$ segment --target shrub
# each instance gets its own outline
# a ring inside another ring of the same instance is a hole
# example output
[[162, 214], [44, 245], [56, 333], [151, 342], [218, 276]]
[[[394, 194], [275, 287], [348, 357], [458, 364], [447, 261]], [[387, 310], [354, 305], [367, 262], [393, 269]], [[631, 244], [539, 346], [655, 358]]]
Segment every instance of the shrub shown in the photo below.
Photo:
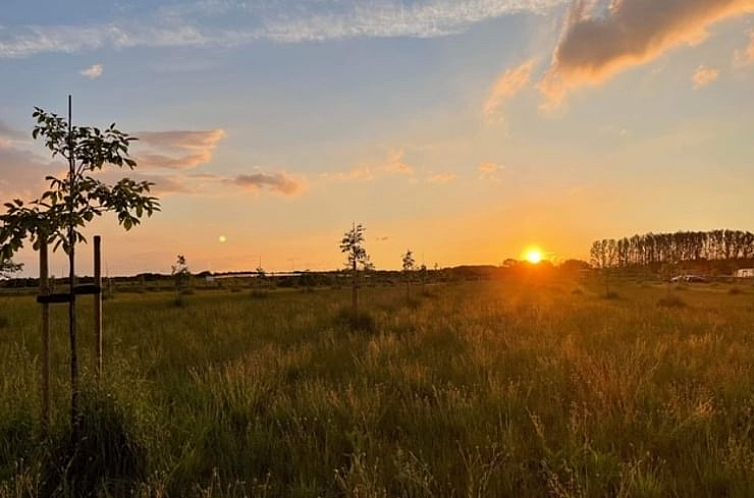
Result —
[[672, 308], [681, 308], [686, 306], [686, 304], [680, 297], [673, 295], [669, 295], [662, 298], [658, 301], [657, 305], [661, 307]]
[[429, 289], [425, 288], [422, 292], [421, 294], [423, 297], [433, 299], [438, 297], [438, 294]]
[[737, 287], [733, 287], [728, 290], [728, 294], [733, 295], [739, 295], [744, 293], [745, 292], [741, 289]]
[[376, 329], [376, 323], [373, 316], [369, 313], [365, 311], [360, 311], [355, 314], [351, 308], [345, 308], [340, 310], [340, 311], [336, 317], [336, 322], [342, 326], [345, 326], [351, 330], [355, 331], [370, 332], [374, 332]]
[[614, 291], [610, 291], [603, 294], [603, 298], [607, 300], [615, 300], [620, 299], [620, 295], [616, 292]]
[[7, 317], [0, 315], [0, 330], [2, 330], [9, 327], [10, 323]]
[[43, 466], [41, 496], [74, 496], [83, 497], [106, 496], [129, 496], [134, 486], [145, 479], [148, 472], [146, 447], [139, 439], [127, 414], [114, 397], [102, 392], [89, 392], [82, 395], [82, 408], [79, 441], [75, 444], [68, 429], [52, 437]]
[[269, 293], [265, 290], [259, 289], [253, 289], [250, 294], [253, 299], [265, 299], [269, 297]]
[[420, 307], [421, 306], [421, 302], [419, 299], [415, 298], [412, 297], [406, 301], [406, 306], [410, 309], [416, 309]]

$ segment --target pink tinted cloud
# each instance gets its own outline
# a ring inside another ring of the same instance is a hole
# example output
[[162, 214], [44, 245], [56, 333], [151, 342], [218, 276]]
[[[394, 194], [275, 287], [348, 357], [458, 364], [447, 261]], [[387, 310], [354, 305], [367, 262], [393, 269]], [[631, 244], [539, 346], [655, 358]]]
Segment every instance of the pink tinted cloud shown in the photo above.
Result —
[[605, 11], [598, 12], [593, 1], [577, 0], [573, 5], [564, 33], [555, 51], [551, 67], [538, 87], [545, 98], [544, 109], [555, 109], [563, 103], [571, 91], [579, 87], [599, 85], [622, 72], [655, 60], [672, 49], [685, 45], [700, 44], [707, 36], [709, 27], [718, 22], [754, 12], [754, 0], [629, 0], [613, 1]]
[[215, 151], [219, 144], [227, 136], [223, 129], [214, 129], [203, 131], [178, 131], [142, 132], [135, 134], [139, 139], [135, 146], [135, 156], [141, 168], [166, 169], [193, 169], [206, 164], [212, 161]]
[[525, 88], [530, 84], [531, 79], [535, 66], [535, 60], [530, 60], [517, 67], [510, 69], [503, 73], [492, 88], [488, 97], [483, 106], [483, 113], [485, 118], [488, 122], [501, 121], [503, 118], [502, 114], [505, 104], [512, 99]]
[[287, 196], [294, 196], [303, 192], [306, 188], [305, 182], [301, 179], [285, 172], [266, 173], [261, 172], [250, 174], [242, 174], [230, 179], [227, 179], [226, 182], [243, 188], [247, 190], [257, 191], [266, 189]]

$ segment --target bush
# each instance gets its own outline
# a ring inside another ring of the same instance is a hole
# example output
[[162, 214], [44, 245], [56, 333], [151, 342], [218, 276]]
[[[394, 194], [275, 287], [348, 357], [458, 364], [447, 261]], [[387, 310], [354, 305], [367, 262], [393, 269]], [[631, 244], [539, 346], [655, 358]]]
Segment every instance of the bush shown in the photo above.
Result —
[[728, 290], [728, 294], [733, 295], [739, 295], [744, 293], [745, 292], [741, 289], [737, 287], [733, 287]]
[[420, 307], [421, 305], [421, 300], [417, 299], [418, 298], [410, 297], [406, 302], [406, 307], [410, 308], [411, 309], [416, 309]]
[[576, 288], [571, 291], [572, 296], [573, 295], [582, 295], [584, 294], [583, 290], [579, 288]]
[[376, 330], [376, 323], [373, 316], [369, 313], [364, 311], [360, 311], [355, 314], [351, 308], [345, 308], [340, 310], [336, 318], [337, 323], [354, 331], [373, 332]]
[[620, 299], [620, 295], [616, 292], [614, 291], [610, 291], [603, 294], [603, 298], [607, 300], [615, 300]]
[[426, 289], [421, 292], [421, 295], [425, 298], [434, 299], [438, 297], [438, 294], [428, 289]]
[[0, 330], [2, 330], [9, 327], [10, 323], [7, 317], [0, 315]]
[[133, 487], [145, 479], [148, 473], [148, 457], [146, 447], [135, 434], [134, 428], [125, 411], [112, 396], [99, 392], [90, 392], [82, 395], [82, 413], [80, 423], [80, 437], [78, 442], [74, 442], [68, 429], [54, 436], [50, 443], [47, 456], [43, 464], [43, 480], [39, 496], [72, 496], [83, 497], [106, 496], [129, 496]]
[[269, 297], [269, 293], [265, 290], [259, 289], [253, 289], [250, 294], [253, 299], [265, 299]]
[[672, 308], [682, 308], [686, 306], [686, 303], [679, 297], [674, 295], [670, 295], [662, 298], [658, 301], [657, 305], [661, 307]]

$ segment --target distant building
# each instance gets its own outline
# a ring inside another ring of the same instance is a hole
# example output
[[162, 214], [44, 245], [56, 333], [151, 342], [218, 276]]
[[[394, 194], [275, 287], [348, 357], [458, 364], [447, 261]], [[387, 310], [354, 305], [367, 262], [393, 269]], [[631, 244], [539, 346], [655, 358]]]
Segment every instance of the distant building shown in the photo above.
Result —
[[754, 268], [749, 268], [745, 269], [738, 269], [735, 276], [738, 278], [754, 278]]

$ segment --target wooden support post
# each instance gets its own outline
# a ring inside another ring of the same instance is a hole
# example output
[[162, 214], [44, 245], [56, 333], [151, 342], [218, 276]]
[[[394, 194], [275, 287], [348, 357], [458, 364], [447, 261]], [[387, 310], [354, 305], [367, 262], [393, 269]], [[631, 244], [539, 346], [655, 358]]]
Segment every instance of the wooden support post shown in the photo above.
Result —
[[102, 316], [103, 304], [102, 279], [101, 270], [101, 237], [94, 235], [94, 285], [101, 291], [94, 293], [94, 321], [96, 345], [96, 372], [97, 380], [100, 381], [103, 373], [103, 320]]
[[[41, 328], [42, 338], [42, 368], [41, 372], [42, 400], [42, 423], [45, 436], [49, 433], [51, 418], [51, 394], [50, 390], [51, 378], [51, 346], [50, 305], [47, 303], [42, 303], [42, 324]], [[40, 243], [40, 268], [39, 289], [40, 295], [44, 296], [49, 295], [50, 290], [49, 285], [49, 275], [48, 246], [43, 239]]]

